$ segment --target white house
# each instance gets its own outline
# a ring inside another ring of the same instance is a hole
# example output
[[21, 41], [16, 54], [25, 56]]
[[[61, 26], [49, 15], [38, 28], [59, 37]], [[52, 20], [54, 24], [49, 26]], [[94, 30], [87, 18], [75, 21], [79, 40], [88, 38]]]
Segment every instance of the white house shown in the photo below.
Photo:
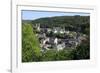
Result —
[[39, 32], [40, 30], [40, 24], [36, 24], [36, 27]]
[[58, 44], [58, 39], [56, 37], [54, 40], [54, 44], [58, 45], [56, 44]]
[[61, 43], [63, 44], [58, 44], [57, 47], [58, 52], [59, 50], [63, 50], [65, 47], [65, 43]]

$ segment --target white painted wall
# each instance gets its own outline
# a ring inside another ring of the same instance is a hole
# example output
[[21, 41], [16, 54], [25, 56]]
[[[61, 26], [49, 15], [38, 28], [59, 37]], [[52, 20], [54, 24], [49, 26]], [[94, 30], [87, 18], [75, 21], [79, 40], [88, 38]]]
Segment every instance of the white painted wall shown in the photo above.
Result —
[[[9, 73], [9, 71], [8, 71], [10, 68], [9, 69], [10, 65], [10, 52], [11, 54], [10, 49], [10, 36], [11, 38], [10, 33], [10, 28], [11, 30], [10, 23], [10, 0], [1, 0], [0, 3], [0, 73]], [[98, 35], [97, 33], [98, 37], [97, 35], [98, 44], [97, 48], [94, 49], [98, 49], [97, 58], [98, 56], [98, 63], [97, 67], [93, 68], [81, 69], [71, 69], [65, 70], [61, 71], [63, 70], [58, 70], [46, 72], [38, 72], [41, 73], [100, 73], [100, 56], [99, 58], [100, 54], [100, 47], [99, 45], [100, 41], [100, 37], [99, 39], [100, 35], [100, 31], [99, 33], [100, 29], [100, 19], [99, 21], [100, 17], [100, 1], [98, 0], [23, 0], [21, 0], [25, 2], [26, 1], [26, 2], [29, 1], [31, 4], [31, 1], [33, 1], [37, 3], [37, 2], [42, 3], [50, 3], [65, 4], [69, 4], [73, 5], [71, 4], [87, 5], [95, 5], [97, 8], [98, 13], [97, 16], [97, 21], [98, 19], [97, 24], [98, 26], [97, 27]]]

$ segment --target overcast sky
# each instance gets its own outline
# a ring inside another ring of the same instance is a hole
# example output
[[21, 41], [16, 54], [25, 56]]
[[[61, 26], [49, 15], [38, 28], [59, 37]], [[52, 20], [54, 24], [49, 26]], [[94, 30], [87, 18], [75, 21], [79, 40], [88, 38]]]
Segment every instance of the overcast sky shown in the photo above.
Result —
[[48, 17], [59, 16], [73, 16], [77, 15], [84, 16], [89, 16], [91, 14], [87, 13], [82, 13], [76, 12], [78, 13], [74, 12], [73, 13], [71, 12], [65, 12], [67, 13], [63, 12], [53, 12], [39, 11], [33, 11], [26, 10], [22, 11], [22, 19], [25, 20], [32, 20], [44, 17]]

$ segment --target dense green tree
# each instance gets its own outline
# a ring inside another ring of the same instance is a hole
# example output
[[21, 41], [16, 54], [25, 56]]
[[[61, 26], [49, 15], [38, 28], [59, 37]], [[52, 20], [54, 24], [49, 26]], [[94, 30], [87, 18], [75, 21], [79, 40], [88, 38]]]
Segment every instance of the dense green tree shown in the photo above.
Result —
[[44, 53], [43, 54], [41, 57], [42, 57], [42, 61], [54, 61], [56, 57], [56, 52], [58, 51], [53, 50], [49, 50]]
[[86, 59], [90, 59], [90, 47], [89, 40], [84, 40], [86, 41], [83, 41], [80, 45], [76, 47], [77, 48], [73, 50], [71, 54], [75, 57], [72, 58], [75, 60]]
[[41, 57], [41, 60], [39, 61], [54, 61], [67, 60], [72, 60], [73, 58], [73, 54], [71, 54], [72, 50], [62, 50], [58, 51], [54, 50], [49, 50], [44, 53], [43, 54]]
[[72, 60], [73, 59], [73, 55], [71, 54], [72, 50], [61, 50], [56, 53], [56, 57], [55, 60]]
[[29, 62], [34, 60], [34, 58], [35, 60], [37, 56], [37, 59], [40, 55], [40, 49], [39, 42], [33, 31], [32, 26], [29, 24], [22, 24], [22, 61], [25, 62]]

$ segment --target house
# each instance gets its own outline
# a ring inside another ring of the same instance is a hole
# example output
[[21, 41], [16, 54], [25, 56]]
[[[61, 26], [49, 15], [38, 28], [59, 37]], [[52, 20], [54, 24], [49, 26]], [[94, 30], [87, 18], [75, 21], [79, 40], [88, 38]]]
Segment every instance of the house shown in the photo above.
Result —
[[57, 51], [62, 50], [65, 48], [65, 43], [60, 43], [62, 44], [58, 44], [57, 47]]
[[61, 29], [58, 27], [54, 27], [52, 31], [54, 32], [52, 33], [59, 33], [57, 32]]
[[50, 33], [52, 30], [53, 29], [47, 28], [47, 32]]
[[60, 27], [54, 27], [53, 30], [54, 33], [62, 33], [60, 34], [65, 33], [65, 29], [63, 29]]
[[69, 31], [65, 31], [66, 34], [69, 34]]
[[59, 32], [62, 34], [66, 32], [64, 28], [62, 30], [61, 28]]
[[58, 44], [58, 39], [56, 37], [54, 40], [54, 44], [58, 45], [56, 44]]
[[39, 32], [40, 30], [40, 24], [36, 24], [36, 27]]

